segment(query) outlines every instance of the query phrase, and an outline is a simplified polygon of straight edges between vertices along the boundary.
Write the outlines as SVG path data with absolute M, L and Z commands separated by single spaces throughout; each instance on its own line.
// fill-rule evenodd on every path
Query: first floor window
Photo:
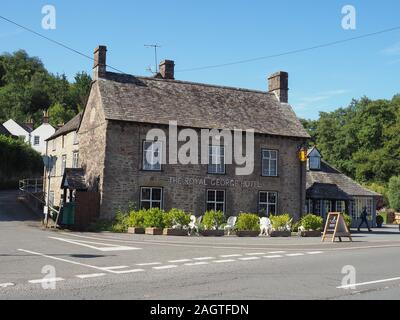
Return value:
M 52 177 L 56 176 L 57 163 L 57 159 L 56 157 L 52 157 L 51 160 L 52 165 L 51 170 L 51 175 Z
M 263 150 L 262 151 L 262 176 L 269 177 L 276 177 L 278 174 L 278 151 L 276 150 L 269 150 L 265 149 Z
M 40 143 L 40 137 L 38 136 L 34 136 L 34 146 L 38 146 Z
M 142 187 L 141 190 L 141 200 L 140 198 L 141 208 L 143 209 L 160 208 L 161 210 L 162 206 L 162 202 L 163 192 L 162 188 L 144 187 Z
M 77 151 L 73 152 L 73 163 L 72 167 L 75 168 L 79 168 L 79 153 L 80 152 Z
M 269 192 L 263 191 L 259 193 L 259 210 L 260 214 L 268 216 L 277 214 L 277 200 L 278 196 L 276 192 Z
M 67 159 L 66 155 L 63 155 L 62 158 L 61 171 L 61 175 L 65 175 L 64 174 L 66 167 L 66 163 Z
M 211 210 L 225 212 L 225 191 L 223 190 L 207 190 L 207 194 L 206 209 L 208 211 L 213 211 Z
M 211 174 L 225 174 L 225 147 L 223 146 L 209 146 L 209 158 L 208 173 Z
M 161 169 L 162 143 L 158 141 L 144 141 L 143 146 L 143 170 L 148 171 L 161 171 Z

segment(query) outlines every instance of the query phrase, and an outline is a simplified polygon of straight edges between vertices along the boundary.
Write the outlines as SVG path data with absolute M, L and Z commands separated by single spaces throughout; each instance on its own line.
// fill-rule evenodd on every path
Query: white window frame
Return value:
M 267 211 L 265 213 L 269 216 L 272 214 L 272 215 L 276 215 L 278 210 L 278 192 L 272 191 L 259 191 L 258 204 L 259 211 L 261 214 L 262 210 L 261 207 L 267 207 Z M 269 202 L 270 194 L 274 194 L 275 196 L 275 203 L 271 202 Z M 261 196 L 262 194 L 266 194 L 267 200 L 267 202 L 262 202 L 261 200 Z M 275 206 L 275 212 L 273 213 L 271 212 L 270 208 L 271 206 Z
M 33 143 L 34 146 L 39 146 L 40 144 L 40 136 L 34 136 Z
M 208 151 L 208 174 L 217 174 L 222 175 L 226 174 L 226 163 L 225 165 L 226 153 L 225 146 L 221 145 L 210 145 Z
M 212 210 L 217 211 L 217 205 L 223 204 L 223 209 L 222 211 L 225 215 L 226 207 L 226 194 L 225 190 L 211 189 L 207 189 L 206 192 L 206 209 L 208 210 Z M 224 198 L 223 202 L 221 201 L 217 201 L 217 194 L 218 192 L 222 192 L 224 196 Z M 209 201 L 209 196 L 208 198 L 209 192 L 213 192 L 214 194 L 214 201 Z M 213 205 L 213 209 L 209 209 L 207 205 L 211 204 Z
M 79 144 L 79 138 L 77 133 L 75 130 L 73 140 L 73 144 L 75 145 Z
M 321 158 L 317 156 L 311 156 L 313 157 L 309 157 L 309 169 L 312 170 L 320 170 L 321 168 Z
M 278 177 L 278 168 L 279 154 L 278 150 L 268 149 L 262 149 L 262 176 L 265 177 Z M 274 163 L 275 161 L 275 173 L 273 173 L 272 167 L 272 163 Z M 266 154 L 268 151 L 268 157 Z M 271 155 L 275 154 L 274 155 L 274 156 Z
M 65 172 L 67 161 L 67 155 L 62 155 L 61 170 L 61 175 L 63 176 Z
M 72 168 L 79 168 L 79 151 L 74 151 L 73 153 L 73 157 Z
M 160 205 L 159 207 L 162 209 L 163 209 L 163 196 L 164 196 L 163 192 L 163 188 L 159 187 L 141 187 L 140 190 L 140 207 L 144 209 L 143 204 L 145 202 L 150 204 L 150 208 L 158 208 L 158 206 L 155 206 L 152 204 L 156 203 Z M 153 190 L 160 190 L 160 200 L 154 200 L 153 197 Z M 150 191 L 150 199 L 143 199 L 143 190 L 145 189 L 149 189 Z
M 56 157 L 52 157 L 52 166 L 51 171 L 50 173 L 51 177 L 55 177 L 57 172 L 57 159 Z
M 163 147 L 162 142 L 158 141 L 143 141 L 142 149 L 143 157 L 142 165 L 143 165 L 142 169 L 145 171 L 162 171 L 162 163 Z M 154 163 L 157 157 L 156 158 L 155 154 L 158 150 L 159 154 L 158 158 L 159 162 L 158 163 Z M 147 160 L 147 154 L 149 153 L 151 154 L 150 158 L 152 163 L 148 163 Z M 149 148 L 145 148 L 148 144 L 152 144 Z
M 49 194 L 49 201 L 48 206 L 53 207 L 54 207 L 55 197 L 55 193 L 54 191 L 50 191 Z
M 56 138 L 52 140 L 52 151 L 56 151 L 56 142 L 57 138 Z

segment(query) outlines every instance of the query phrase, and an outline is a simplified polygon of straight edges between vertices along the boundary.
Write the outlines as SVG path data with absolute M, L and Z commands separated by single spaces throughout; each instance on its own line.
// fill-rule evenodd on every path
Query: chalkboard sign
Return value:
M 352 241 L 352 237 L 350 232 L 349 229 L 346 224 L 342 213 L 329 213 L 326 222 L 325 228 L 322 239 L 323 243 L 327 238 L 332 238 L 332 242 L 333 242 L 338 238 L 340 242 L 342 242 L 342 238 L 349 238 L 351 242 Z

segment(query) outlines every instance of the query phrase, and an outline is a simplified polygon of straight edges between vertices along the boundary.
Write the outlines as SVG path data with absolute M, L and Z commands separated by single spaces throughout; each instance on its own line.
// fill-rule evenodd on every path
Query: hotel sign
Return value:
M 215 178 L 193 177 L 170 177 L 169 182 L 170 184 L 186 186 L 195 186 L 214 187 L 233 188 L 258 189 L 262 187 L 262 184 L 258 181 L 240 180 L 236 179 L 220 178 Z

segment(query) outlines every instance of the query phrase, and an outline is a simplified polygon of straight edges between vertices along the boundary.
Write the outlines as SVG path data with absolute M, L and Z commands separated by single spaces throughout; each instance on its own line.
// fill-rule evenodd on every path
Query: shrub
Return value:
M 291 219 L 289 214 L 283 214 L 281 215 L 272 216 L 271 214 L 270 221 L 271 219 L 272 228 L 276 231 L 285 231 L 287 230 L 287 226 L 289 223 Z
M 129 225 L 129 215 L 126 214 L 119 210 L 118 210 L 116 214 L 115 218 L 112 223 L 111 230 L 112 232 L 121 233 L 125 233 L 128 231 Z
M 301 221 L 298 221 L 292 224 L 292 231 L 294 232 L 298 232 L 301 225 Z
M 224 213 L 220 211 L 207 211 L 204 216 L 202 222 L 204 226 L 205 230 L 219 230 L 222 224 L 226 223 L 226 219 Z
M 301 226 L 305 228 L 305 230 L 310 231 L 318 231 L 322 229 L 323 225 L 323 218 L 315 215 L 309 214 L 308 214 L 301 219 Z
M 391 208 L 397 211 L 400 211 L 400 176 L 396 177 L 392 177 L 389 181 L 389 185 L 387 194 L 388 194 L 389 201 L 390 205 Z
M 132 211 L 129 216 L 129 223 L 128 221 L 129 227 L 141 228 L 144 228 L 145 224 L 145 220 L 146 210 L 141 210 L 137 211 Z
M 112 231 L 112 229 L 113 221 L 110 220 L 100 219 L 90 224 L 87 229 L 88 232 L 97 232 L 108 231 Z
M 144 217 L 144 227 L 149 228 L 164 228 L 164 216 L 165 212 L 162 210 L 158 208 L 151 208 L 153 209 L 146 210 Z
M 344 220 L 348 228 L 351 228 L 352 220 L 351 216 L 347 215 L 348 214 L 343 213 Z
M 235 228 L 238 231 L 260 231 L 260 220 L 258 215 L 255 214 L 251 214 L 244 213 L 240 214 L 237 220 Z
M 164 214 L 164 222 L 165 228 L 170 228 L 174 227 L 181 228 L 179 229 L 187 228 L 190 222 L 190 214 L 186 214 L 183 210 L 175 209 L 171 209 L 170 211 Z
M 376 224 L 377 222 L 378 227 L 382 227 L 382 226 L 384 223 L 384 219 L 381 215 L 377 215 L 376 220 Z

